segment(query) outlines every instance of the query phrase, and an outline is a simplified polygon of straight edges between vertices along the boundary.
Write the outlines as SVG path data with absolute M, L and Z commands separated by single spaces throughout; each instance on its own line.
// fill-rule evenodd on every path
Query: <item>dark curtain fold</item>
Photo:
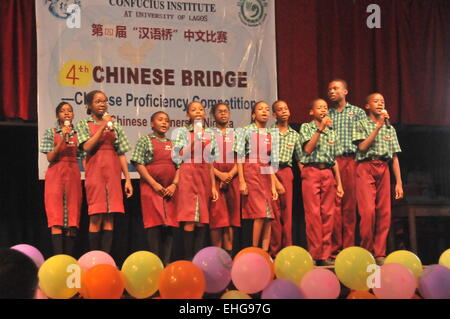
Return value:
M 37 71 L 36 58 L 37 54 L 36 43 L 36 29 L 35 6 L 34 0 L 2 0 L 0 3 L 0 12 L 2 29 L 0 33 L 0 120 L 7 118 L 19 118 L 23 120 L 33 121 L 37 121 Z

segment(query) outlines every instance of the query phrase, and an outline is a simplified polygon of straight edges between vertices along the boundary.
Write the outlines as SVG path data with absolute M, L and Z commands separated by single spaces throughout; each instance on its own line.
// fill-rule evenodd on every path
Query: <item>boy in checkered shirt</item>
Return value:
M 328 266 L 333 264 L 331 258 L 331 239 L 333 227 L 333 217 L 335 210 L 335 206 L 336 196 L 342 197 L 344 192 L 342 188 L 338 164 L 335 159 L 341 148 L 336 133 L 331 127 L 332 121 L 328 116 L 328 107 L 326 102 L 322 99 L 316 99 L 311 103 L 309 114 L 314 118 L 311 122 L 302 124 L 300 131 L 300 140 L 303 152 L 300 160 L 303 165 L 302 171 L 302 190 L 306 224 L 306 233 L 309 252 L 318 265 Z
M 356 147 L 352 142 L 354 123 L 367 117 L 364 110 L 347 102 L 346 97 L 348 93 L 348 89 L 346 81 L 339 79 L 333 79 L 328 86 L 328 96 L 330 103 L 329 115 L 333 122 L 333 126 L 336 131 L 339 141 L 342 147 L 340 152 L 336 156 L 336 160 L 339 166 L 344 192 L 343 198 L 337 198 L 332 239 L 332 250 L 333 256 L 336 256 L 341 250 L 355 245 L 356 207 L 356 191 L 355 187 L 356 173 L 356 163 L 355 159 Z
M 273 103 L 272 108 L 273 115 L 277 121 L 271 128 L 272 134 L 278 134 L 278 149 L 273 151 L 278 151 L 278 169 L 276 173 L 276 184 L 277 190 L 280 195 L 275 205 L 275 218 L 272 222 L 272 229 L 270 247 L 270 254 L 274 257 L 283 247 L 292 246 L 292 213 L 293 191 L 293 182 L 292 161 L 294 153 L 300 167 L 301 147 L 299 137 L 299 133 L 292 128 L 288 123 L 290 115 L 289 107 L 285 101 L 279 100 Z
M 357 162 L 356 193 L 359 213 L 361 218 L 360 226 L 361 246 L 371 252 L 380 266 L 383 262 L 386 252 L 386 241 L 390 227 L 391 209 L 390 176 L 389 163 L 392 163 L 392 169 L 396 179 L 395 192 L 395 199 L 403 198 L 403 192 L 399 161 L 397 155 L 401 151 L 395 129 L 384 121 L 390 117 L 385 110 L 384 97 L 378 93 L 372 93 L 367 98 L 366 108 L 369 112 L 369 116 L 356 123 L 353 134 L 353 142 L 357 147 L 356 158 Z

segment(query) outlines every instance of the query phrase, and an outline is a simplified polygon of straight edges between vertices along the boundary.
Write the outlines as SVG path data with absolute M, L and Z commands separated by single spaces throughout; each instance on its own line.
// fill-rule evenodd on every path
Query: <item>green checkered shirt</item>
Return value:
M 132 149 L 129 142 L 127 137 L 124 132 L 123 128 L 121 126 L 118 122 L 114 121 L 113 123 L 113 127 L 116 134 L 116 138 L 114 144 L 114 148 L 118 155 L 123 155 L 128 151 Z M 77 122 L 76 128 L 78 132 L 78 139 L 80 147 L 85 142 L 91 138 L 89 126 L 88 122 L 94 122 L 95 126 L 98 123 L 91 117 L 81 120 Z
M 191 157 L 192 154 L 186 154 L 180 155 L 180 153 L 190 142 L 188 137 L 190 132 L 194 132 L 194 127 L 191 123 L 190 125 L 182 127 L 176 129 L 176 136 L 173 143 L 172 159 L 178 166 L 183 162 L 183 158 L 187 156 Z M 205 129 L 203 136 L 209 135 L 211 141 L 207 148 L 209 152 L 208 155 L 207 162 L 211 163 L 217 158 L 218 152 L 218 147 L 217 142 L 215 136 L 212 132 Z M 191 158 L 191 162 L 194 162 L 196 160 Z M 202 161 L 205 160 L 202 154 Z
M 293 127 L 288 126 L 288 131 L 282 134 L 278 129 L 275 124 L 270 128 L 272 136 L 275 136 L 278 132 L 279 138 L 279 144 L 278 153 L 279 163 L 287 165 L 292 167 L 292 158 L 294 154 L 297 161 L 301 158 L 302 152 L 302 148 L 300 142 L 300 138 L 299 133 L 292 128 Z
M 251 149 L 250 140 L 252 133 L 266 134 L 271 136 L 271 144 L 270 163 L 279 163 L 278 151 L 279 139 L 279 134 L 272 134 L 274 133 L 272 129 L 263 130 L 258 128 L 255 123 L 251 123 L 253 124 L 248 125 L 243 128 L 239 128 L 235 130 L 236 138 L 235 148 L 234 150 L 237 154 L 238 158 L 242 159 L 248 155 L 249 155 Z M 261 154 L 255 154 L 259 158 Z
M 398 140 L 395 128 L 391 126 L 388 130 L 385 124 L 380 130 L 372 144 L 367 151 L 363 153 L 358 150 L 356 154 L 356 160 L 359 161 L 375 156 L 383 157 L 389 160 L 392 159 L 394 154 L 401 152 L 401 149 Z M 367 117 L 357 122 L 356 121 L 353 136 L 353 143 L 357 145 L 368 137 L 376 128 L 376 123 L 369 117 Z
M 303 152 L 301 157 L 300 162 L 304 164 L 311 163 L 319 163 L 334 164 L 337 154 L 342 154 L 342 147 L 337 137 L 335 130 L 331 130 L 327 127 L 324 132 L 320 134 L 320 137 L 318 141 L 314 150 L 309 155 Z M 302 146 L 312 138 L 318 128 L 314 120 L 310 122 L 302 124 L 300 130 L 300 141 Z
M 357 147 L 352 143 L 354 123 L 362 119 L 366 118 L 366 114 L 364 110 L 358 107 L 352 105 L 347 102 L 345 107 L 340 113 L 334 108 L 329 108 L 329 115 L 333 122 L 332 126 L 338 135 L 339 141 L 342 146 L 342 152 L 336 155 L 339 156 L 345 153 L 356 153 Z
M 54 128 L 50 128 L 45 131 L 45 132 L 40 144 L 39 151 L 42 153 L 46 154 L 52 151 L 53 151 L 54 147 L 55 147 L 54 140 L 54 135 L 55 131 Z M 77 154 L 77 158 L 81 158 L 85 157 L 85 152 L 81 150 L 78 147 Z M 61 127 L 57 126 L 56 127 L 56 133 L 60 134 L 62 138 L 63 136 Z M 77 132 L 74 128 L 69 135 L 69 137 L 73 137 L 76 132 L 77 134 Z
M 131 161 L 145 166 L 153 161 L 153 146 L 152 139 L 156 139 L 164 143 L 170 140 L 166 138 L 161 139 L 152 133 L 151 135 L 147 135 L 140 137 L 134 149 L 131 157 Z

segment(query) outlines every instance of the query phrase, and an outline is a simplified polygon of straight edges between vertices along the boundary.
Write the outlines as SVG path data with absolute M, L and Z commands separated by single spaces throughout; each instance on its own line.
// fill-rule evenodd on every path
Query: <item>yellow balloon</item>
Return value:
M 274 264 L 276 277 L 280 279 L 285 279 L 290 280 L 296 284 L 299 285 L 303 277 L 306 273 L 314 268 L 313 260 L 311 256 L 308 251 L 301 247 L 297 246 L 288 246 L 281 250 L 276 256 Z
M 40 268 L 38 273 L 40 289 L 49 297 L 55 299 L 68 299 L 73 297 L 79 290 L 81 282 L 81 269 L 76 259 L 68 255 L 56 255 L 46 260 Z
M 237 290 L 232 290 L 228 291 L 221 296 L 221 299 L 252 299 L 248 294 L 241 292 Z
M 417 279 L 418 279 L 423 270 L 422 264 L 419 258 L 413 253 L 409 251 L 405 250 L 401 250 L 393 252 L 387 256 L 384 263 L 396 263 L 401 264 L 410 269 L 413 273 Z
M 439 264 L 444 266 L 450 268 L 450 249 L 448 249 L 442 253 L 439 259 Z
M 153 253 L 146 251 L 139 251 L 130 255 L 125 261 L 121 269 L 125 279 L 125 288 L 130 295 L 138 299 L 147 298 L 153 295 L 158 289 L 158 287 L 160 276 L 164 268 L 163 264 L 159 257 Z
M 335 273 L 342 284 L 351 289 L 359 291 L 365 291 L 369 290 L 368 281 L 368 277 L 376 270 L 368 266 L 376 264 L 375 260 L 370 252 L 360 247 L 350 247 L 341 251 L 337 256 L 335 262 Z

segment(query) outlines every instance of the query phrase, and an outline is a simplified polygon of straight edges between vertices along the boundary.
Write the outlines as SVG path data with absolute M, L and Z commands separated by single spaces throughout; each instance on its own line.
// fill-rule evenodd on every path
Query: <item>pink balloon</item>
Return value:
M 113 258 L 107 253 L 102 251 L 95 250 L 86 253 L 82 256 L 79 258 L 78 262 L 83 271 L 86 271 L 92 267 L 96 265 L 107 264 L 105 265 L 110 265 L 116 267 L 116 264 Z
M 300 289 L 307 299 L 335 299 L 339 297 L 340 291 L 340 284 L 338 279 L 335 274 L 331 271 L 327 269 L 316 268 L 306 273 L 302 279 L 300 285 Z
M 38 249 L 33 246 L 26 244 L 21 244 L 13 246 L 10 248 L 21 252 L 31 258 L 39 269 L 44 262 L 44 258 L 42 254 Z
M 270 265 L 264 257 L 256 253 L 246 253 L 234 261 L 231 272 L 231 276 L 233 283 L 238 290 L 245 293 L 250 294 L 256 293 L 266 288 L 272 279 Z
M 48 298 L 42 291 L 39 287 L 36 290 L 35 294 L 34 299 L 48 299 Z
M 388 263 L 381 266 L 379 274 L 379 280 L 375 280 L 375 286 L 373 289 L 375 296 L 380 299 L 410 299 L 414 296 L 417 285 L 417 281 L 411 270 L 401 264 L 393 263 Z

